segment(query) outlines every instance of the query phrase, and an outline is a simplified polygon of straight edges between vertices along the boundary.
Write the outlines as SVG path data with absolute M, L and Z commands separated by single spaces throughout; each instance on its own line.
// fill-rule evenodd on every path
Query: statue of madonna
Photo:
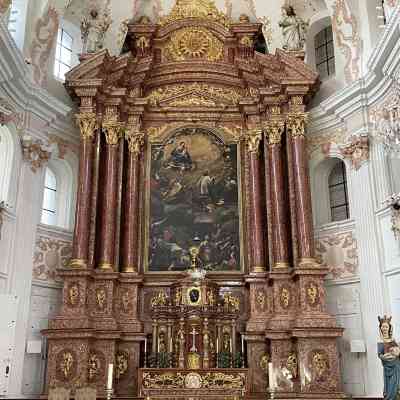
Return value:
M 393 337 L 393 327 L 391 323 L 391 317 L 384 316 L 383 318 L 378 317 L 380 334 L 383 341 L 378 343 L 378 355 L 382 362 L 384 373 L 384 400 L 400 400 L 400 349 Z

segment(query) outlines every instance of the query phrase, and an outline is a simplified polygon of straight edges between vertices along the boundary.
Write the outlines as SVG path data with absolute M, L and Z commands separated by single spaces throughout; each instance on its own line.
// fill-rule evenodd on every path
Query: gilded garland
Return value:
M 203 104 L 203 99 L 207 96 L 213 99 L 216 104 L 218 102 L 236 106 L 242 97 L 244 97 L 248 94 L 243 90 L 218 87 L 200 83 L 195 83 L 187 85 L 172 85 L 155 89 L 148 94 L 146 98 L 151 106 L 156 106 L 161 102 L 169 99 L 173 102 L 168 105 L 181 105 L 182 100 L 181 96 L 185 94 L 192 93 L 194 97 L 200 97 L 199 104 Z M 207 99 L 207 103 L 211 103 L 212 99 Z M 187 99 L 186 95 L 185 99 Z

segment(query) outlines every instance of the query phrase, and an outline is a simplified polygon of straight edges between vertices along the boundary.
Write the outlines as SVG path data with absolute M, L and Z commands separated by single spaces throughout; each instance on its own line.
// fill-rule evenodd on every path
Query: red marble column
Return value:
M 273 269 L 289 268 L 289 249 L 288 226 L 288 217 L 286 209 L 287 205 L 285 200 L 284 189 L 285 182 L 284 180 L 283 157 L 281 141 L 285 126 L 283 121 L 272 121 L 266 125 L 266 131 L 268 140 L 270 179 L 271 183 L 270 190 L 272 214 L 273 234 L 273 244 L 274 262 Z
M 105 172 L 103 199 L 101 213 L 101 226 L 100 235 L 99 258 L 99 268 L 103 270 L 110 270 L 114 269 L 115 238 L 116 236 L 116 215 L 117 193 L 117 172 L 118 150 L 118 143 L 120 138 L 121 124 L 115 119 L 111 119 L 103 122 L 102 128 L 106 138 L 105 167 Z
M 297 213 L 297 226 L 300 264 L 305 263 L 314 262 L 314 246 L 313 227 L 311 203 L 311 194 L 308 169 L 308 161 L 306 153 L 306 146 L 305 127 L 307 114 L 300 112 L 289 114 L 288 127 L 292 143 L 293 172 L 295 187 Z
M 124 196 L 124 216 L 123 229 L 122 258 L 122 272 L 129 273 L 138 273 L 138 268 L 137 264 L 138 260 L 138 239 L 139 231 L 138 232 L 139 201 L 140 155 L 144 141 L 144 135 L 140 133 L 136 133 L 129 130 L 126 134 L 126 138 L 128 142 L 128 147 L 127 172 Z
M 252 229 L 249 235 L 251 242 L 248 244 L 252 254 L 252 265 L 249 267 L 251 272 L 256 273 L 265 272 L 265 260 L 264 249 L 265 247 L 263 229 L 263 212 L 261 198 L 261 175 L 260 170 L 261 166 L 260 159 L 260 144 L 262 137 L 262 130 L 254 129 L 247 132 L 246 139 L 247 149 L 249 153 L 250 185 L 249 185 L 251 208 L 250 216 Z
M 92 113 L 82 113 L 77 115 L 81 134 L 81 149 L 79 165 L 79 172 L 77 198 L 74 235 L 72 257 L 69 265 L 74 268 L 87 268 L 88 259 L 90 228 L 90 212 L 91 194 L 92 178 L 93 140 L 97 126 L 97 121 L 96 114 Z

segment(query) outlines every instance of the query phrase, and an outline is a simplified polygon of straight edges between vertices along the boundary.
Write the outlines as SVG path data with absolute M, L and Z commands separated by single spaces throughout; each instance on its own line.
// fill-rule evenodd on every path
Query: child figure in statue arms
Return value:
M 393 327 L 391 323 L 391 317 L 384 316 L 384 318 L 378 317 L 380 334 L 383 342 L 378 342 L 378 355 L 382 362 L 384 374 L 384 400 L 400 400 L 400 349 L 393 337 Z

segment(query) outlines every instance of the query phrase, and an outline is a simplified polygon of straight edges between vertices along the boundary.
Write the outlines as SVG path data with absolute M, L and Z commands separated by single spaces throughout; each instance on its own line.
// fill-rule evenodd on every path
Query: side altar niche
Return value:
M 168 391 L 168 400 L 232 398 L 239 396 L 254 400 L 266 399 L 268 386 L 272 383 L 277 397 L 288 399 L 342 399 L 337 340 L 343 333 L 327 310 L 324 283 L 328 269 L 315 259 L 307 149 L 307 106 L 319 87 L 318 75 L 303 62 L 300 52 L 277 50 L 274 55 L 256 52 L 263 26 L 244 15 L 234 20 L 219 11 L 212 0 L 176 0 L 170 13 L 154 23 L 145 15 L 128 23 L 125 46 L 121 55 L 111 55 L 107 50 L 81 55 L 81 63 L 66 75 L 66 88 L 78 106 L 77 119 L 81 141 L 76 216 L 72 259 L 68 267 L 58 271 L 63 281 L 62 308 L 44 333 L 48 340 L 46 391 L 51 387 L 95 387 L 99 396 L 104 396 L 109 364 L 114 364 L 113 388 L 115 397 L 150 396 L 152 400 L 165 399 L 161 393 Z M 189 250 L 195 243 L 199 253 L 195 258 Z M 186 272 L 195 260 L 192 274 Z

